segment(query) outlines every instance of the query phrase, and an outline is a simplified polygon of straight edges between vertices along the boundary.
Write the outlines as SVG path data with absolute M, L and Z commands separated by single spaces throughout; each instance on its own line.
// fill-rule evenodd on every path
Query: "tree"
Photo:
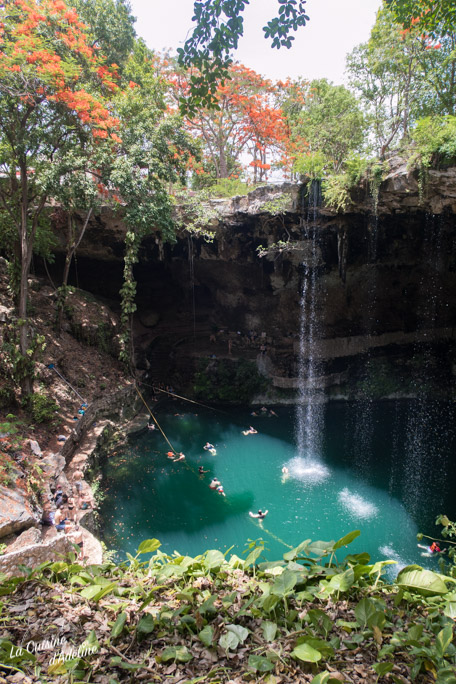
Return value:
M 276 101 L 276 85 L 241 64 L 233 64 L 229 67 L 227 80 L 218 82 L 213 97 L 213 105 L 209 107 L 202 107 L 192 114 L 185 117 L 188 130 L 202 142 L 204 156 L 211 162 L 203 167 L 213 169 L 213 177 L 219 179 L 228 177 L 242 165 L 242 155 L 249 155 L 251 159 L 250 164 L 254 171 L 255 180 L 263 180 L 265 174 L 271 167 L 271 155 L 280 148 L 287 131 L 282 112 Z M 168 79 L 173 88 L 176 103 L 187 96 L 191 88 L 191 76 L 188 71 L 176 70 L 172 61 L 166 60 L 169 68 Z
M 180 65 L 188 68 L 195 67 L 197 71 L 190 78 L 189 99 L 186 110 L 195 114 L 196 108 L 213 104 L 218 82 L 227 77 L 228 68 L 232 63 L 231 52 L 237 48 L 239 40 L 243 34 L 243 13 L 250 0 L 195 0 L 193 21 L 197 23 L 190 37 L 178 52 Z M 305 24 L 309 19 L 305 10 L 305 0 L 278 0 L 279 7 L 277 16 L 272 18 L 263 29 L 266 38 L 272 39 L 272 48 L 291 47 L 294 37 L 289 34 Z
M 324 165 L 334 173 L 340 172 L 344 161 L 351 152 L 360 150 L 365 140 L 365 120 L 355 96 L 343 86 L 335 86 L 324 78 L 307 83 L 290 83 L 286 90 L 288 96 L 283 104 L 290 130 L 290 139 L 295 142 L 294 151 L 299 160 L 302 156 L 317 155 Z
M 2 212 L 16 229 L 18 258 L 20 270 L 18 302 L 20 360 L 17 365 L 17 373 L 24 395 L 32 391 L 33 367 L 30 362 L 31 352 L 27 311 L 29 270 L 38 226 L 46 203 L 52 196 L 52 187 L 46 182 L 56 154 L 74 145 L 73 131 L 96 140 L 114 142 L 118 123 L 108 109 L 106 96 L 117 89 L 115 69 L 107 65 L 88 42 L 84 26 L 73 9 L 69 9 L 62 0 L 7 0 L 0 8 L 1 53 L 0 57 L 0 166 L 2 173 L 0 188 L 0 200 Z
M 419 20 L 421 29 L 428 33 L 434 37 L 453 33 L 456 29 L 456 6 L 453 0 L 387 0 L 388 5 L 394 14 L 397 22 L 404 26 L 409 28 L 413 25 L 414 21 Z
M 381 157 L 391 147 L 409 134 L 410 127 L 420 116 L 432 114 L 452 114 L 455 108 L 456 88 L 456 66 L 454 48 L 456 41 L 456 33 L 449 33 L 440 39 L 432 37 L 424 32 L 419 19 L 412 21 L 408 29 L 396 22 L 396 17 L 390 9 L 385 8 L 380 11 L 368 42 L 357 47 L 347 58 L 350 83 L 358 93 L 374 132 L 376 146 Z

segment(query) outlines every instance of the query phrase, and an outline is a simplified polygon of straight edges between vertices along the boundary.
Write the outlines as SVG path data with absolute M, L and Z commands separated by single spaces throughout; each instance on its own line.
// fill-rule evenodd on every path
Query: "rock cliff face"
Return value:
M 416 177 L 398 161 L 380 188 L 377 210 L 367 187 L 359 187 L 352 195 L 352 204 L 341 214 L 322 205 L 309 207 L 307 186 L 293 185 L 260 188 L 245 197 L 214 201 L 219 213 L 214 240 L 209 243 L 200 238 L 180 234 L 175 245 L 162 245 L 154 233 L 144 241 L 136 274 L 138 282 L 138 310 L 134 324 L 136 364 L 154 380 L 170 381 L 190 391 L 198 358 L 216 357 L 211 361 L 250 359 L 269 380 L 271 399 L 292 400 L 298 383 L 298 352 L 303 283 L 315 272 L 315 288 L 305 288 L 307 297 L 315 297 L 313 309 L 318 315 L 312 348 L 301 346 L 303 354 L 321 360 L 321 375 L 316 382 L 328 397 L 391 396 L 416 395 L 424 385 L 439 396 L 451 396 L 455 365 L 456 278 L 455 225 L 456 203 L 456 169 L 430 172 L 422 190 Z M 80 285 L 101 296 L 116 297 L 121 281 L 123 223 L 106 213 L 92 223 L 78 251 L 78 277 Z

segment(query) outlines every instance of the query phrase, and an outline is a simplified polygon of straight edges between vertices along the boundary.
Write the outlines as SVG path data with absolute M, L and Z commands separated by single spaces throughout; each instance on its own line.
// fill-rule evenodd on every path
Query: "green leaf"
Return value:
M 89 650 L 89 648 L 92 652 L 96 652 L 100 649 L 100 645 L 97 638 L 95 630 L 91 630 L 89 634 L 85 640 L 82 645 L 82 648 Z
M 325 593 L 332 593 L 336 591 L 341 592 L 346 592 L 353 584 L 355 580 L 354 570 L 350 566 L 345 572 L 337 574 L 331 577 L 327 587 L 325 589 Z
M 249 567 L 254 564 L 263 551 L 264 550 L 263 546 L 257 546 L 251 551 L 244 562 L 244 567 L 245 569 Z
M 248 662 L 248 667 L 258 672 L 268 672 L 274 670 L 274 665 L 268 658 L 251 654 L 253 655 L 249 655 Z
M 261 599 L 260 603 L 262 608 L 264 612 L 268 613 L 272 611 L 279 602 L 281 597 L 277 596 L 269 595 L 262 599 Z
M 368 624 L 369 618 L 373 616 L 376 612 L 376 608 L 375 604 L 371 599 L 367 598 L 363 598 L 358 603 L 354 610 L 356 618 L 358 622 L 362 627 L 366 627 Z
M 315 541 L 308 546 L 308 552 L 313 554 L 318 557 L 322 557 L 332 552 L 334 547 L 334 541 L 325 542 L 323 541 Z
M 330 673 L 326 671 L 320 673 L 315 677 L 311 680 L 310 684 L 339 684 L 341 680 L 335 679 L 337 678 L 332 677 Z
M 444 629 L 440 631 L 436 638 L 436 649 L 438 654 L 442 659 L 447 651 L 447 650 L 453 639 L 453 630 L 452 625 L 447 625 Z
M 322 654 L 307 643 L 297 645 L 291 653 L 291 655 L 305 662 L 315 663 L 322 659 Z
M 204 559 L 204 564 L 208 569 L 212 569 L 220 567 L 225 561 L 225 557 L 220 551 L 216 550 L 210 550 L 205 553 Z
M 425 570 L 418 566 L 406 566 L 398 575 L 396 582 L 399 586 L 415 592 L 424 596 L 443 595 L 448 593 L 448 589 L 439 575 L 429 570 Z
M 212 627 L 210 625 L 206 625 L 199 633 L 198 636 L 199 638 L 206 647 L 210 647 L 212 644 L 214 631 Z
M 302 542 L 296 547 L 287 552 L 283 556 L 284 561 L 290 561 L 294 560 L 302 554 L 307 552 L 307 547 L 312 541 L 309 539 Z
M 160 662 L 167 662 L 170 660 L 174 660 L 178 662 L 186 662 L 190 661 L 193 657 L 192 655 L 185 646 L 181 646 L 175 647 L 166 647 L 159 657 Z
M 379 677 L 383 677 L 387 673 L 391 672 L 392 669 L 394 664 L 391 662 L 380 662 L 382 663 L 377 663 L 372 666 L 375 672 L 376 672 Z
M 276 578 L 270 590 L 271 594 L 280 597 L 284 597 L 291 593 L 298 580 L 298 576 L 294 573 L 286 570 Z
M 278 627 L 276 623 L 269 621 L 263 621 L 262 624 L 263 636 L 266 642 L 270 642 L 274 641 L 277 633 Z
M 233 625 L 226 625 L 227 632 L 231 632 L 235 634 L 238 639 L 240 643 L 245 643 L 244 642 L 247 638 L 249 634 L 249 630 L 239 625 L 231 624 Z
M 152 632 L 156 626 L 156 622 L 154 618 L 151 614 L 146 614 L 148 615 L 143 616 L 139 622 L 136 628 L 136 632 L 140 637 L 148 634 Z
M 342 547 L 342 546 L 346 546 L 349 544 L 361 534 L 360 530 L 354 530 L 349 533 L 337 541 L 334 545 L 333 550 L 335 551 Z
M 154 552 L 161 546 L 161 542 L 154 538 L 152 539 L 144 540 L 139 546 L 137 552 L 138 555 L 148 553 Z
M 445 616 L 446 616 L 454 620 L 456 619 L 456 602 L 453 601 L 451 602 L 446 603 L 443 611 Z
M 155 593 L 161 589 L 166 587 L 166 585 L 161 584 L 163 585 L 158 585 L 152 588 L 151 590 L 139 608 L 139 611 L 141 611 L 153 600 L 154 596 Z
M 127 617 L 127 616 L 126 612 L 121 612 L 118 616 L 112 628 L 111 633 L 111 638 L 115 638 L 119 636 L 123 630 Z
M 119 655 L 111 658 L 110 663 L 111 666 L 118 667 L 128 671 L 135 671 L 141 667 L 141 664 L 135 664 L 124 661 L 122 659 Z
M 221 636 L 218 643 L 226 651 L 231 650 L 235 650 L 239 644 L 239 640 L 236 634 L 230 631 L 228 631 Z

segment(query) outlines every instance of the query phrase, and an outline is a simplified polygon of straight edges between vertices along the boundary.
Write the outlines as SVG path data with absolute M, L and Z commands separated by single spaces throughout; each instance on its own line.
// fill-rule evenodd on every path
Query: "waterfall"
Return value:
M 296 438 L 298 458 L 317 462 L 321 455 L 324 408 L 323 396 L 319 387 L 319 376 L 321 376 L 321 362 L 317 356 L 315 348 L 316 341 L 319 336 L 319 313 L 317 307 L 317 281 L 319 258 L 319 249 L 317 241 L 317 212 L 321 199 L 321 186 L 319 181 L 312 181 L 308 191 L 308 208 L 304 207 L 302 220 L 304 237 L 309 243 L 308 251 L 302 263 L 302 284 L 300 296 L 300 316 L 298 366 L 298 397 L 296 415 Z
M 355 435 L 354 450 L 354 462 L 359 473 L 364 476 L 369 470 L 369 461 L 373 451 L 372 447 L 374 428 L 374 399 L 372 395 L 372 380 L 375 375 L 376 369 L 375 361 L 372 357 L 372 351 L 368 347 L 365 365 L 364 396 L 357 402 L 356 411 L 356 420 L 354 430 Z M 364 330 L 366 335 L 370 338 L 375 331 L 377 320 L 377 262 L 378 240 L 378 216 L 375 212 L 369 219 L 368 230 L 368 254 L 365 284 L 366 297 Z
M 442 244 L 442 227 L 440 218 L 427 214 L 425 218 L 422 248 L 422 269 L 419 289 L 420 301 L 417 307 L 417 331 L 423 332 L 429 339 L 424 343 L 416 343 L 411 361 L 413 372 L 411 388 L 416 398 L 411 403 L 407 418 L 405 445 L 405 471 L 407 486 L 403 496 L 408 509 L 414 516 L 419 512 L 423 498 L 430 496 L 430 485 L 438 480 L 442 496 L 446 485 L 446 459 L 443 455 L 446 451 L 440 448 L 445 439 L 438 431 L 437 414 L 441 413 L 444 407 L 435 400 L 429 399 L 435 390 L 430 384 L 435 377 L 437 357 L 432 332 L 435 327 L 441 287 L 440 273 L 443 259 Z M 436 501 L 437 509 L 440 502 Z

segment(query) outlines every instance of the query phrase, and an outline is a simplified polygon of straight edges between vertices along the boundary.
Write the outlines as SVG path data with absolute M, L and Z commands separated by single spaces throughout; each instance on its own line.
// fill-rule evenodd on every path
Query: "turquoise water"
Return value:
M 404 402 L 378 403 L 371 411 L 368 429 L 358 430 L 357 423 L 360 407 L 355 404 L 330 404 L 325 409 L 322 452 L 318 458 L 311 454 L 298 457 L 295 442 L 294 410 L 281 407 L 274 408 L 279 417 L 251 417 L 250 409 L 222 412 L 173 403 L 157 410 L 158 421 L 175 449 L 185 453 L 186 461 L 174 463 L 165 457 L 169 448 L 159 431 L 145 430 L 130 437 L 129 444 L 111 455 L 103 465 L 103 484 L 107 496 L 101 507 L 104 539 L 109 548 L 134 553 L 142 540 L 153 537 L 160 539 L 164 551 L 196 555 L 209 548 L 230 549 L 240 556 L 248 539 L 264 538 L 269 559 L 279 559 L 285 551 L 305 539 L 337 540 L 352 529 L 361 529 L 361 535 L 349 548 L 353 551 L 368 551 L 374 559 L 393 558 L 401 565 L 417 562 L 430 566 L 435 560 L 424 557 L 416 541 L 416 532 L 436 533 L 435 516 L 442 512 L 454 519 L 456 506 L 453 494 L 456 481 L 454 419 L 455 405 L 427 405 Z M 226 498 L 208 488 L 212 476 L 222 481 Z M 260 509 L 270 511 L 262 523 L 249 517 L 249 512 Z M 217 452 L 214 456 L 202 448 L 207 440 L 215 445 Z M 245 436 L 241 432 L 253 424 L 259 434 Z M 203 476 L 197 475 L 200 464 L 209 472 Z M 287 477 L 282 474 L 283 466 L 289 469 Z

